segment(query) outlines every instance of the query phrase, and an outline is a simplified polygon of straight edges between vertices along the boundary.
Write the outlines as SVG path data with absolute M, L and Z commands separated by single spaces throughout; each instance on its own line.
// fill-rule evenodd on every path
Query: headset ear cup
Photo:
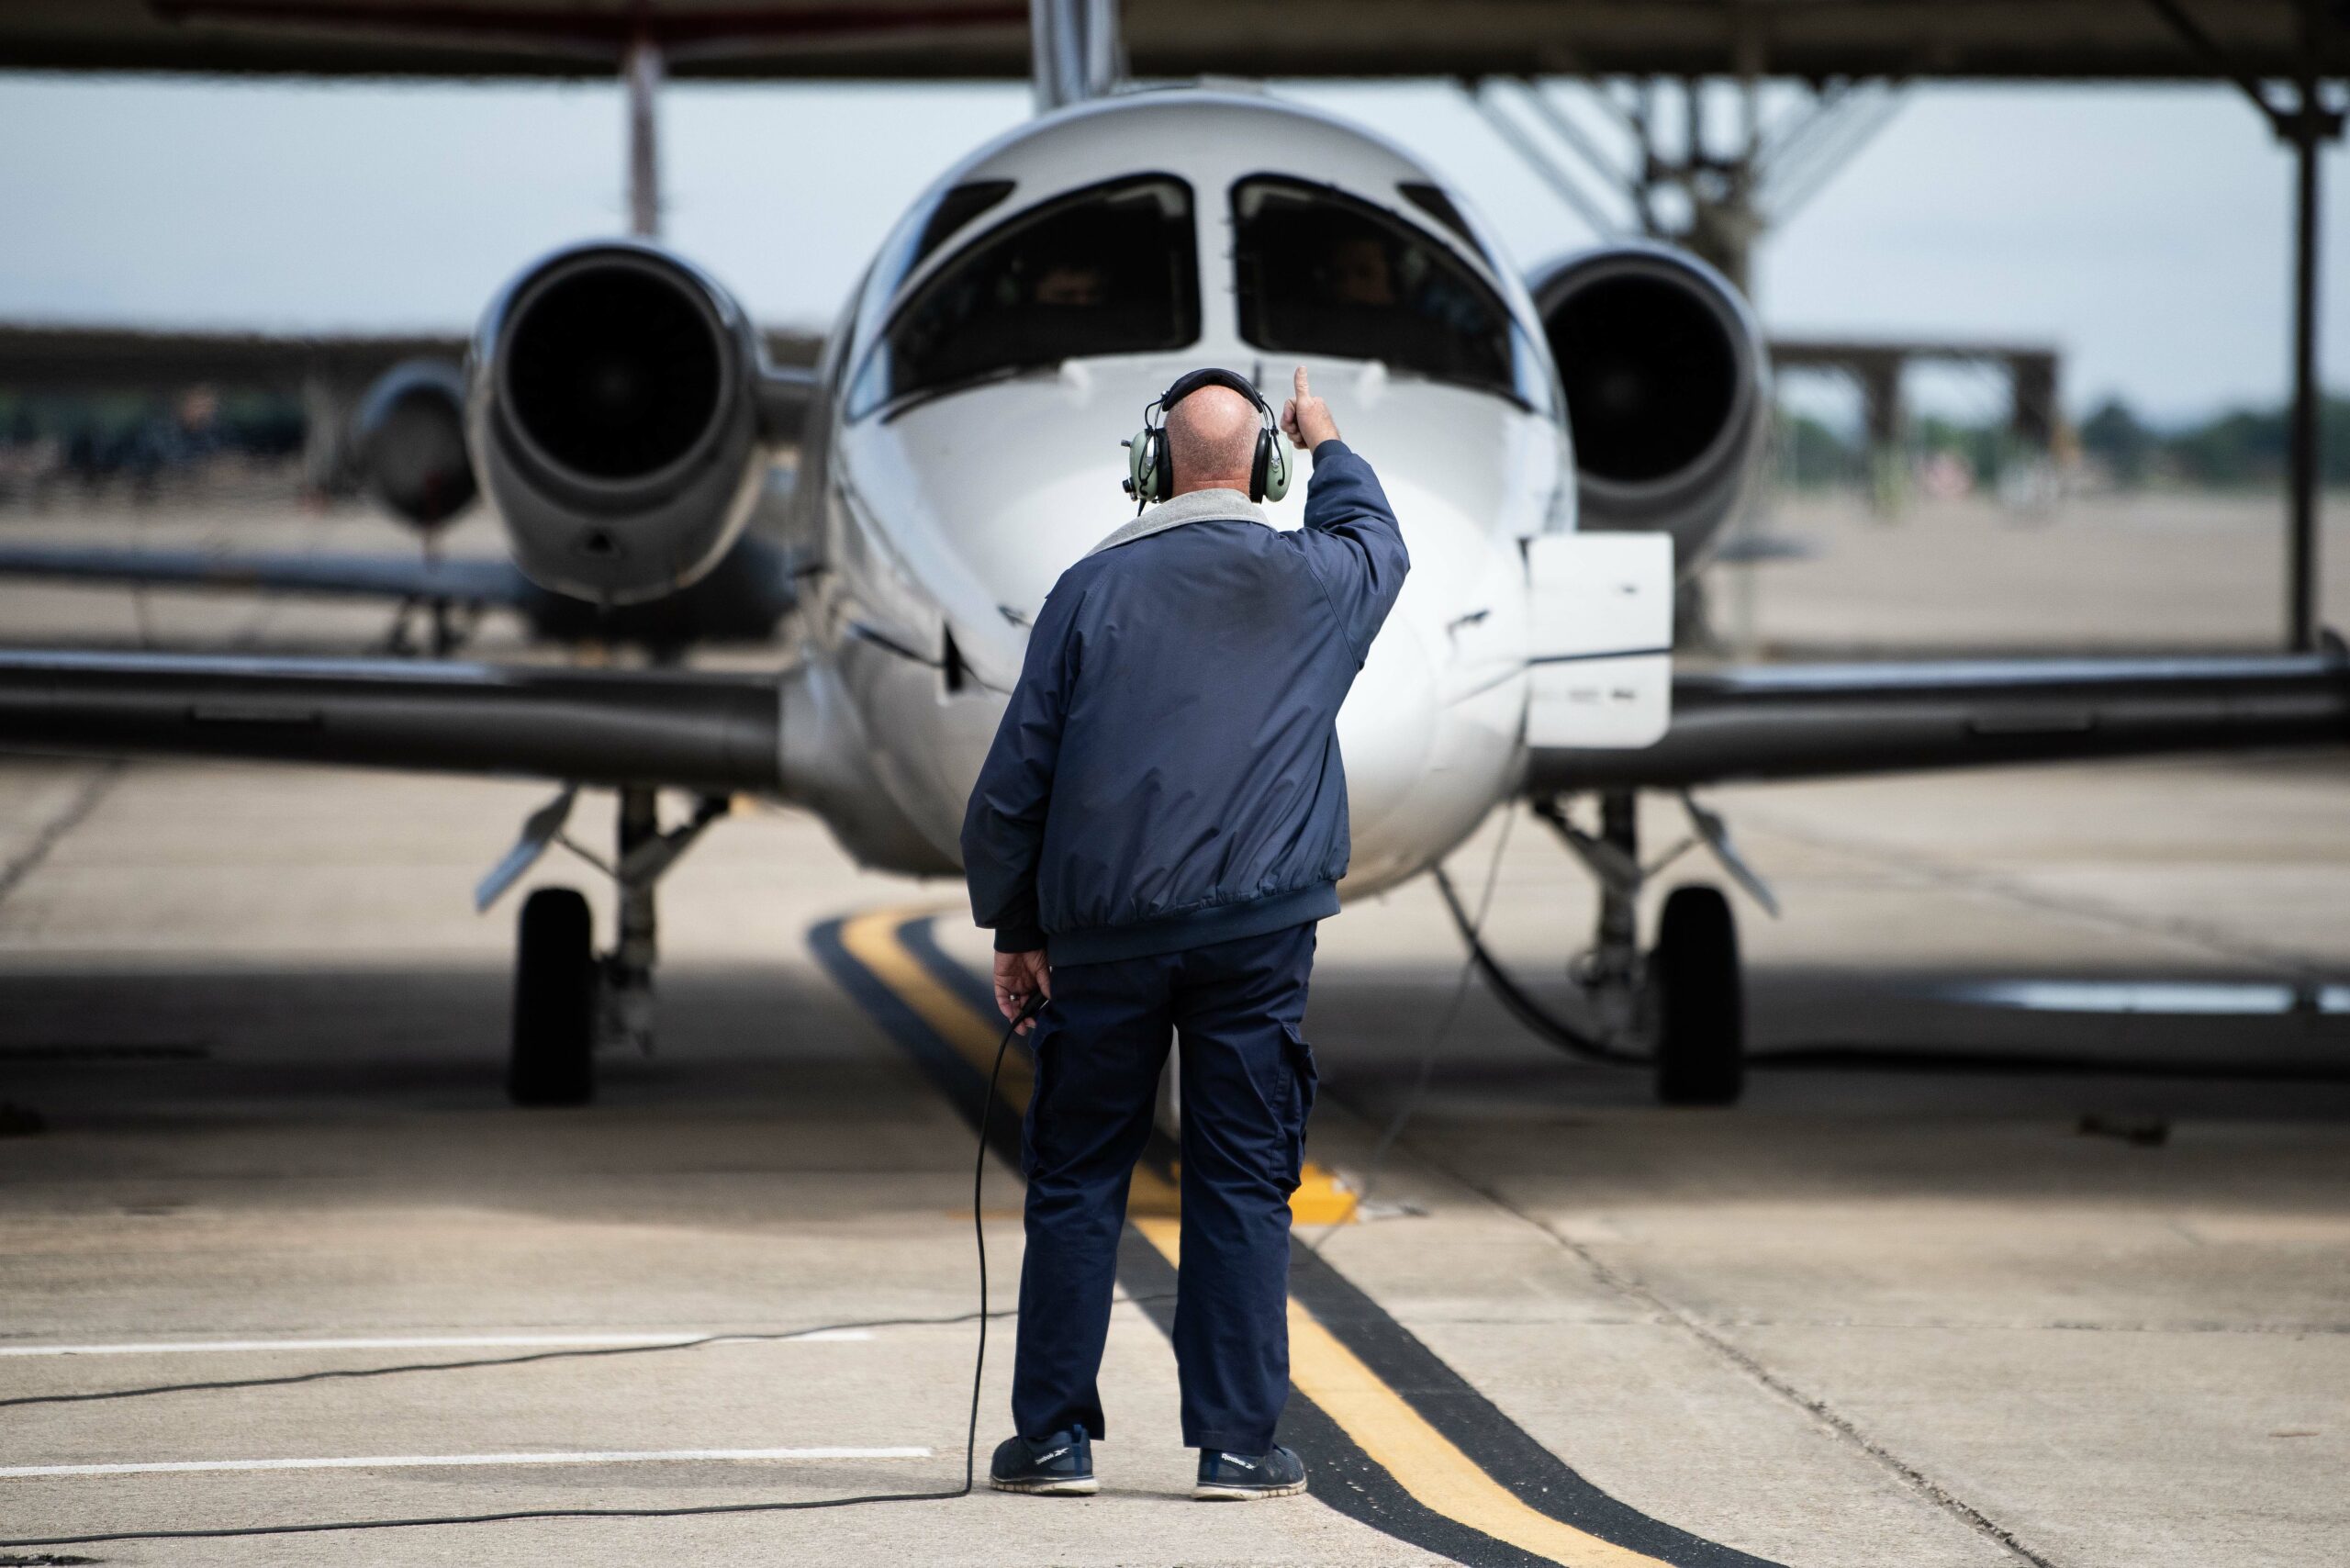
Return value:
M 1173 479 L 1169 440 L 1163 425 L 1151 431 L 1153 473 L 1150 498 L 1155 501 L 1164 501 L 1171 498 Z
M 1266 432 L 1260 430 L 1254 449 L 1249 486 L 1249 498 L 1252 502 L 1262 501 L 1267 498 L 1270 471 L 1271 444 Z
M 1278 502 L 1286 495 L 1290 483 L 1290 459 L 1282 445 L 1282 439 L 1277 431 L 1267 431 L 1260 437 L 1258 465 L 1258 488 L 1265 501 Z
M 1158 480 L 1156 464 L 1158 433 L 1147 426 L 1127 443 L 1129 465 L 1129 493 L 1138 500 L 1147 501 L 1158 498 L 1156 490 Z

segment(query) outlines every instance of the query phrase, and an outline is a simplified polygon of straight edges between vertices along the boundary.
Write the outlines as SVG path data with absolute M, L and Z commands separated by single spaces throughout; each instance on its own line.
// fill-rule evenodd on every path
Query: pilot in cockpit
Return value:
M 1332 245 L 1320 273 L 1326 295 L 1331 303 L 1371 308 L 1392 308 L 1399 302 L 1387 245 L 1371 235 L 1348 235 Z
M 1090 263 L 1077 260 L 1058 260 L 1042 268 L 1031 290 L 1031 302 L 1040 307 L 1068 308 L 1097 308 L 1107 301 L 1107 286 L 1102 268 Z

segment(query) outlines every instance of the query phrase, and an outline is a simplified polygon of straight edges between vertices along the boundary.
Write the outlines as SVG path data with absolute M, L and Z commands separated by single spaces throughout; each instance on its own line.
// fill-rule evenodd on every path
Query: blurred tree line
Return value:
M 2074 432 L 2080 454 L 2121 488 L 2157 485 L 2206 488 L 2275 488 L 2284 484 L 2289 443 L 2288 409 L 2232 409 L 2199 421 L 2165 425 L 2150 424 L 2121 398 L 2107 398 Z M 1802 490 L 1865 486 L 1870 473 L 1869 456 L 1861 440 L 1807 414 L 1782 413 L 1777 457 L 1784 483 Z M 1993 486 L 2009 465 L 2027 455 L 2002 419 L 1974 424 L 1930 414 L 1910 419 L 1903 443 L 1904 455 L 1918 464 L 1947 454 L 1964 465 L 1980 486 Z M 2350 397 L 2327 397 L 2321 409 L 2322 484 L 2350 487 Z
M 2084 454 L 2103 465 L 2116 484 L 2130 487 L 2159 481 L 2210 487 L 2275 487 L 2285 480 L 2289 446 L 2288 410 L 2234 409 L 2198 423 L 2164 428 L 2149 425 L 2122 399 L 2109 398 L 2080 425 L 2079 439 Z M 2330 487 L 2350 485 L 2350 398 L 2327 397 L 2321 406 L 2322 483 Z

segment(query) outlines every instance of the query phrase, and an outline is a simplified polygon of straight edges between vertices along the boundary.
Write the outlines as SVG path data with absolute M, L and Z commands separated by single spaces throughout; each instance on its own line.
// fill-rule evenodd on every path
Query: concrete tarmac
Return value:
M 1192 1505 L 1164 1332 L 1165 1218 L 1144 1216 L 1109 1343 L 1102 1495 L 1080 1502 L 1011 1498 L 0 1549 L 0 1562 L 278 1562 L 1404 1563 L 1427 1562 L 2136 1568 L 2340 1563 L 2350 1541 L 2350 764 L 2338 757 L 2256 757 L 1723 790 L 1712 798 L 1787 907 L 1777 922 L 1739 900 L 1755 1049 L 1874 1052 L 1869 1070 L 1760 1064 L 1735 1111 L 1660 1111 L 1641 1074 L 1585 1066 L 1536 1041 L 1475 986 L 1416 1084 L 1462 975 L 1460 940 L 1425 883 L 1361 902 L 1325 927 L 1310 1029 L 1325 1079 L 1308 1152 L 1366 1197 L 1360 1224 L 1301 1229 L 1293 1414 L 1332 1454 L 1312 1498 L 1247 1507 Z M 663 886 L 660 1048 L 606 1059 L 592 1108 L 519 1114 L 500 1095 L 514 902 L 476 918 L 468 897 L 544 787 L 229 766 L 0 760 L 0 1540 L 524 1512 L 743 1507 L 958 1484 L 974 1333 L 968 1063 L 993 1041 L 955 985 L 986 962 L 951 887 L 857 874 L 806 816 L 752 806 L 713 830 Z M 1935 501 L 1885 527 L 1836 502 L 1787 502 L 1776 525 L 1819 553 L 1714 580 L 1716 630 L 1783 653 L 2256 646 L 2274 636 L 2278 600 L 2274 502 L 2138 497 L 2029 514 Z M 0 634 L 17 644 L 337 651 L 382 638 L 382 606 L 16 585 L 0 596 Z M 1541 823 L 1491 822 L 1449 868 L 1472 901 L 1494 872 L 1490 947 L 1547 1004 L 1573 1006 L 1565 961 L 1589 938 L 1591 888 Z M 261 508 L 100 509 L 0 521 L 7 538 L 307 551 L 414 549 L 382 521 Z M 1018 1272 L 1018 1175 L 991 1160 L 986 1225 L 1001 1312 Z M 1900 1072 L 1920 1051 L 2118 1062 L 2136 1071 Z M 994 1319 L 979 1450 L 1002 1435 L 1013 1320 Z M 560 658 L 492 616 L 475 647 L 487 658 Z M 609 938 L 611 900 L 587 867 L 550 860 L 532 880 L 581 885 Z M 1642 824 L 1652 852 L 1685 834 L 1677 807 L 1650 802 Z M 885 910 L 859 962 L 829 923 Z M 452 548 L 495 554 L 495 527 L 476 516 Z M 1697 851 L 1661 880 L 1721 879 Z
M 758 808 L 718 826 L 665 885 L 659 1052 L 608 1058 L 594 1107 L 521 1114 L 500 1100 L 511 904 L 476 919 L 466 894 L 543 791 L 535 786 L 221 766 L 0 764 L 0 1540 L 547 1510 L 736 1506 L 957 1483 L 974 1331 L 968 1123 L 898 1034 L 811 956 L 811 929 L 857 911 L 953 909 L 957 890 L 856 874 L 807 817 Z M 1660 1111 L 1639 1076 L 1567 1060 L 1472 991 L 1394 1153 L 1371 1165 L 1460 977 L 1460 947 L 1430 889 L 1408 887 L 1327 924 L 1309 1027 L 1326 1078 L 1310 1153 L 1370 1193 L 1366 1221 L 1325 1231 L 1324 1261 L 1518 1434 L 1628 1511 L 1695 1541 L 1648 1560 L 1835 1566 L 2333 1564 L 2350 1541 L 2350 1085 L 2112 1076 L 1761 1070 L 1735 1111 Z M 2047 1051 L 2336 1072 L 2350 1065 L 2342 955 L 2350 946 L 2350 767 L 2288 757 L 1730 790 L 1717 799 L 1789 911 L 1779 923 L 1741 903 L 1756 1043 Z M 1102 1495 L 1076 1502 L 993 1496 L 811 1511 L 571 1519 L 35 1549 L 122 1563 L 473 1562 L 1408 1563 L 1445 1556 L 1317 1497 L 1242 1507 L 1189 1503 L 1171 1358 L 1148 1301 L 1121 1305 L 1110 1340 Z M 1562 964 L 1588 930 L 1590 892 L 1541 824 L 1520 816 L 1496 862 L 1497 818 L 1452 861 L 1471 897 L 1497 863 L 1492 945 L 1546 999 L 1570 1005 Z M 1019 1181 L 992 1161 L 986 1221 L 1001 1308 L 1017 1274 Z M 1445 1462 L 1326 1383 L 1315 1391 L 1402 1466 Z M 1602 1539 L 1537 1551 L 1488 1541 L 1470 1561 L 1627 1562 Z M 1012 1323 L 992 1336 L 980 1451 L 1002 1433 Z M 946 961 L 976 969 L 985 944 L 950 912 L 932 927 Z M 609 931 L 610 903 L 586 868 L 548 863 L 534 880 L 578 882 Z M 1986 981 L 2091 1013 L 1966 1002 Z M 1494 1496 L 1427 1487 L 1491 1522 Z M 1645 825 L 1667 847 L 1678 813 L 1660 806 Z M 643 1341 L 759 1335 L 683 1349 Z

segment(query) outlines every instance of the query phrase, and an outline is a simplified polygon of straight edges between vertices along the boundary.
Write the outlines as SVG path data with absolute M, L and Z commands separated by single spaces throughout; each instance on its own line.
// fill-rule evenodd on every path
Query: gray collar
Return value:
M 1205 521 L 1247 521 L 1270 528 L 1274 525 L 1264 509 L 1236 488 L 1211 488 L 1188 492 L 1143 511 L 1097 543 L 1089 554 L 1097 554 L 1191 522 Z

